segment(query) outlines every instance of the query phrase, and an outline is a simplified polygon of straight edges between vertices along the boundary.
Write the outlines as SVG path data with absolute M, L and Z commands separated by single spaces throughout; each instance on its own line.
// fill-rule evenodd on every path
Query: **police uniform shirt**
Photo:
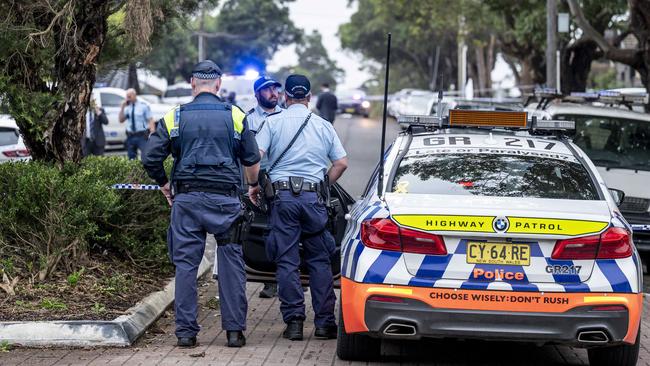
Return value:
M 257 106 L 250 111 L 247 115 L 246 119 L 248 123 L 248 128 L 256 135 L 261 126 L 263 128 L 263 123 L 267 118 L 270 114 L 280 112 L 282 111 L 282 107 L 276 106 L 274 111 L 270 113 L 261 108 L 258 104 Z M 260 162 L 260 169 L 267 169 L 269 164 L 268 158 L 265 154 L 262 158 Z
M 126 126 L 126 131 L 130 133 L 137 132 L 141 132 L 149 129 L 149 121 L 152 117 L 152 113 L 150 107 L 146 104 L 138 100 L 133 104 L 129 104 L 124 107 L 124 114 L 126 118 L 125 122 Z M 135 125 L 135 130 L 133 130 L 132 125 Z
M 309 122 L 288 152 L 271 172 L 270 177 L 273 182 L 287 180 L 292 176 L 305 178 L 308 182 L 316 183 L 322 181 L 332 161 L 338 160 L 347 156 L 346 152 L 341 143 L 332 124 L 313 113 Z M 283 152 L 297 132 L 310 112 L 303 104 L 294 104 L 281 112 L 268 117 L 267 121 L 258 133 L 256 137 L 259 148 L 268 156 L 269 162 L 275 162 L 279 156 Z

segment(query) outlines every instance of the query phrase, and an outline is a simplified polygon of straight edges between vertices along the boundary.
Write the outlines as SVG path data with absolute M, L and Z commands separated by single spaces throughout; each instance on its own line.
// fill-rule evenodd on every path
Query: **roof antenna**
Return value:
M 385 143 L 386 132 L 387 114 L 388 85 L 389 81 L 390 54 L 391 44 L 391 33 L 387 33 L 387 48 L 386 55 L 384 95 L 383 102 L 383 116 L 382 125 L 381 146 L 379 162 L 378 179 L 377 193 L 380 198 L 382 195 L 383 187 L 384 165 Z
M 441 80 L 439 85 L 440 85 L 438 93 L 438 99 L 436 111 L 437 116 L 442 122 L 443 117 L 442 115 L 443 111 L 443 107 L 442 102 L 443 98 L 444 78 L 444 74 L 442 73 L 441 72 L 440 77 Z

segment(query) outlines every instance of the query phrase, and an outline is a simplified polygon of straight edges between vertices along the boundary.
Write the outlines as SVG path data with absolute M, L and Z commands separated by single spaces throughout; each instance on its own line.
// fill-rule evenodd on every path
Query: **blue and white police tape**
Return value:
M 121 190 L 160 190 L 160 186 L 158 185 L 146 184 L 115 184 L 111 186 L 112 189 Z
M 636 231 L 650 231 L 650 225 L 635 224 L 631 224 L 633 230 Z

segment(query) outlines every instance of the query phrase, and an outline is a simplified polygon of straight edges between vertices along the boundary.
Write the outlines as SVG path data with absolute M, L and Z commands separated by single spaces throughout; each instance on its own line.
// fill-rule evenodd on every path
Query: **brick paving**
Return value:
M 588 365 L 586 350 L 552 346 L 537 347 L 533 345 L 501 342 L 457 341 L 432 341 L 408 342 L 387 346 L 384 352 L 390 355 L 383 357 L 381 362 L 353 363 L 339 360 L 335 354 L 336 340 L 319 340 L 313 338 L 313 324 L 310 317 L 305 323 L 305 342 L 291 342 L 280 337 L 284 326 L 281 318 L 277 299 L 258 299 L 257 294 L 262 286 L 258 284 L 248 283 L 249 310 L 248 315 L 247 346 L 239 349 L 225 348 L 225 333 L 221 331 L 219 311 L 205 307 L 210 297 L 216 293 L 216 287 L 211 280 L 202 282 L 200 294 L 200 323 L 203 327 L 199 337 L 200 346 L 186 351 L 175 346 L 173 314 L 169 312 L 155 324 L 149 332 L 131 348 L 67 349 L 31 349 L 19 348 L 6 353 L 0 353 L 0 365 L 58 365 L 134 365 L 267 365 L 271 366 L 308 365 L 445 365 L 449 366 L 472 365 Z M 647 320 L 642 326 L 642 344 L 639 365 L 650 365 L 650 331 Z M 646 302 L 644 313 L 647 318 L 649 309 Z

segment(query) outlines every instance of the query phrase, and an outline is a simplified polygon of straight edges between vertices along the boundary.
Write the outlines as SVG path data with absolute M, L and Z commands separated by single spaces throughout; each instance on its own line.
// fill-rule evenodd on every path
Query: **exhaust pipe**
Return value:
M 384 328 L 383 334 L 389 336 L 398 336 L 396 337 L 405 336 L 415 336 L 417 332 L 415 326 L 409 324 L 395 323 L 391 323 Z
M 578 334 L 578 340 L 580 343 L 593 344 L 604 344 L 609 342 L 609 337 L 604 331 L 598 330 L 596 331 L 583 331 Z

